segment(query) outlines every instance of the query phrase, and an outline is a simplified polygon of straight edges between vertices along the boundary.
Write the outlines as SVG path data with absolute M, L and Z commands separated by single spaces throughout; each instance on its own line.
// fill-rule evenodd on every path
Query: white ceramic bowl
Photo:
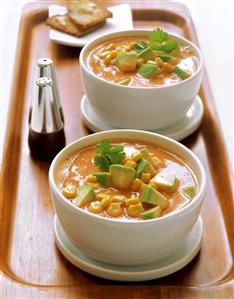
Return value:
M 100 43 L 122 37 L 143 36 L 148 36 L 150 30 L 129 30 L 102 36 L 87 44 L 82 50 L 80 54 L 81 76 L 84 90 L 95 113 L 111 125 L 117 128 L 122 128 L 143 129 L 147 130 L 163 128 L 171 125 L 185 116 L 186 112 L 191 106 L 200 87 L 203 71 L 203 60 L 200 50 L 191 42 L 181 37 L 170 34 L 171 37 L 175 37 L 181 44 L 190 46 L 193 50 L 198 59 L 199 63 L 196 71 L 192 76 L 185 80 L 168 86 L 156 87 L 140 87 L 122 86 L 103 79 L 94 74 L 88 67 L 86 62 L 89 52 Z
M 137 265 L 149 263 L 165 257 L 173 252 L 182 242 L 192 229 L 199 215 L 200 210 L 205 190 L 206 180 L 204 169 L 196 156 L 187 148 L 181 144 L 169 138 L 156 134 L 142 131 L 132 130 L 114 130 L 93 134 L 82 138 L 72 143 L 66 147 L 56 156 L 51 165 L 49 172 L 49 182 L 53 201 L 56 212 L 60 222 L 63 228 L 72 241 L 89 256 L 95 259 L 109 263 L 124 265 Z M 75 153 L 81 149 L 99 142 L 104 138 L 113 139 L 123 138 L 127 140 L 138 140 L 144 142 L 150 142 L 167 150 L 175 154 L 180 157 L 189 164 L 192 168 L 198 180 L 199 186 L 199 191 L 195 198 L 186 206 L 176 211 L 157 219 L 140 221 L 130 220 L 126 221 L 115 219 L 107 218 L 87 212 L 77 207 L 64 197 L 56 185 L 55 180 L 55 176 L 61 160 Z

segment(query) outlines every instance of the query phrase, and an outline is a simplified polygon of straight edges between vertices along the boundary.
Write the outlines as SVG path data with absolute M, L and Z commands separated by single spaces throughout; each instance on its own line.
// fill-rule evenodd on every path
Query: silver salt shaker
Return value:
M 31 116 L 29 126 L 29 132 L 28 141 L 30 150 L 33 157 L 44 160 L 51 159 L 65 146 L 65 142 L 64 125 L 61 116 L 58 102 L 57 93 L 55 93 L 55 88 L 52 87 L 54 83 L 52 79 L 48 77 L 41 77 L 37 79 L 35 84 L 31 110 Z
M 56 74 L 54 68 L 54 64 L 52 59 L 48 58 L 41 58 L 37 60 L 37 62 L 36 79 L 40 78 L 41 77 L 46 77 L 51 78 L 53 82 L 53 86 L 52 87 L 57 100 L 61 117 L 61 118 L 64 123 L 64 118 L 61 104 L 60 97 L 58 89 L 58 86 Z M 29 121 L 30 123 L 31 113 L 32 107 L 30 107 L 29 116 Z

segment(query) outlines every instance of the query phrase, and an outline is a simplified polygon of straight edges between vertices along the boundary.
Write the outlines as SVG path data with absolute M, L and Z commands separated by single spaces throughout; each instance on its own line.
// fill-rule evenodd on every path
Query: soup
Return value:
M 73 204 L 87 212 L 110 218 L 140 221 L 161 217 L 168 214 L 189 204 L 198 191 L 198 186 L 196 178 L 191 168 L 183 161 L 179 158 L 161 148 L 149 143 L 143 143 L 139 141 L 111 140 L 102 140 L 99 144 L 85 148 L 65 159 L 60 165 L 56 173 L 56 182 L 60 189 L 63 196 Z
M 129 37 L 107 41 L 97 46 L 91 50 L 87 58 L 87 64 L 94 74 L 103 79 L 117 84 L 129 86 L 143 87 L 166 86 L 182 81 L 190 77 L 197 70 L 198 64 L 198 60 L 190 47 L 180 44 L 177 39 L 170 38 L 168 34 L 161 29 L 158 28 L 150 33 L 149 37 Z

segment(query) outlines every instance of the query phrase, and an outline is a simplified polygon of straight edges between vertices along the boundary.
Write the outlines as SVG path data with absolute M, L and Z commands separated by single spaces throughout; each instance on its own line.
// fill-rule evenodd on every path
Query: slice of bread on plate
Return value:
M 77 26 L 74 22 L 72 22 L 68 16 L 68 14 L 64 14 L 66 15 L 55 15 L 47 19 L 47 24 L 51 27 L 55 29 L 74 36 L 79 37 L 88 33 L 95 30 L 104 24 L 104 22 L 99 23 L 92 27 L 85 28 L 81 28 Z
M 69 11 L 68 15 L 72 22 L 73 22 L 79 27 L 83 29 L 89 28 L 103 22 L 108 18 L 112 18 L 112 13 L 105 8 L 104 8 L 93 2 L 89 1 L 81 0 L 82 1 L 75 0 L 69 1 L 68 10 Z

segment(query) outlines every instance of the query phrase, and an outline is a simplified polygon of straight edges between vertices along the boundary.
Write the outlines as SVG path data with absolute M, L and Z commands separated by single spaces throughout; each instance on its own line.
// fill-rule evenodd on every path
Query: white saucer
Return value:
M 203 230 L 203 226 L 201 218 L 198 219 L 188 237 L 184 241 L 183 243 L 173 254 L 166 258 L 157 262 L 150 264 L 138 266 L 118 266 L 97 261 L 86 256 L 66 235 L 56 215 L 55 214 L 54 223 L 55 237 L 57 246 L 64 256 L 74 265 L 84 271 L 99 277 L 112 280 L 121 281 L 145 281 L 160 278 L 173 273 L 181 269 L 189 263 L 196 255 L 200 249 Z
M 201 98 L 197 95 L 193 104 L 186 114 L 184 118 L 172 125 L 163 129 L 153 130 L 153 132 L 172 138 L 175 140 L 179 141 L 190 135 L 197 130 L 201 123 L 203 115 L 203 104 Z M 85 124 L 91 131 L 96 132 L 117 129 L 106 122 L 97 115 L 93 110 L 90 104 L 86 95 L 84 95 L 81 100 L 81 111 L 83 120 Z
M 49 38 L 55 42 L 60 44 L 77 47 L 82 47 L 89 42 L 99 36 L 113 32 L 125 30 L 129 30 L 133 29 L 132 14 L 131 9 L 129 4 L 123 4 L 107 8 L 113 13 L 113 17 L 107 20 L 105 24 L 101 27 L 90 33 L 79 38 L 59 31 L 54 29 L 49 29 Z M 62 15 L 67 12 L 67 8 L 65 6 L 51 5 L 48 8 L 48 13 L 50 17 L 54 15 Z

